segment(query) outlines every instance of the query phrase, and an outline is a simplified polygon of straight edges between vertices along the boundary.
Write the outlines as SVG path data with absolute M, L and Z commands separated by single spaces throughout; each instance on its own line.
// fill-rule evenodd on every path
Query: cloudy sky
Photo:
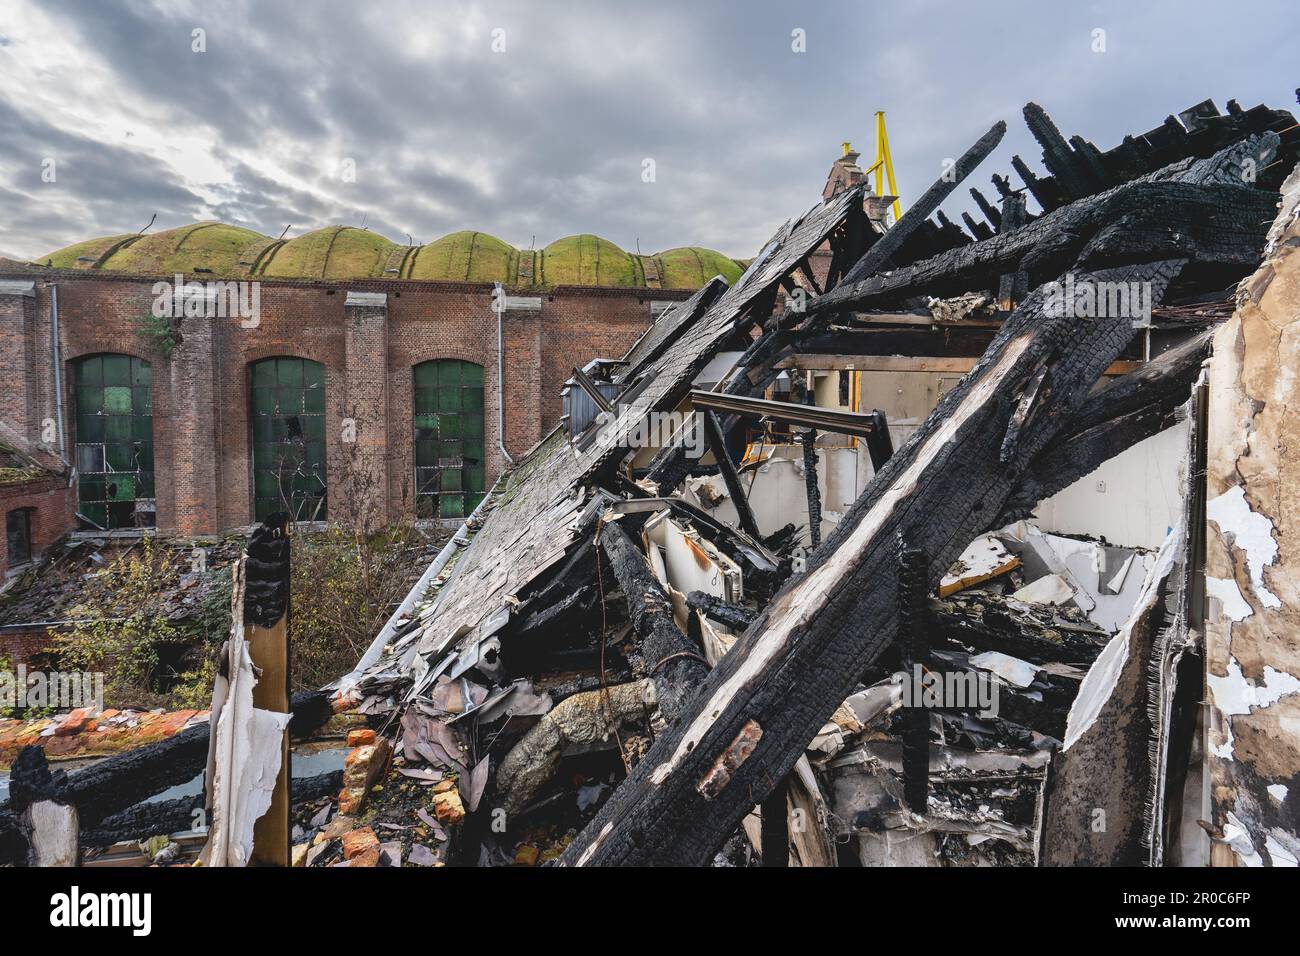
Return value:
M 1008 172 L 1012 151 L 1041 165 L 1019 113 L 1028 99 L 1046 106 L 1065 134 L 1079 133 L 1106 148 L 1205 98 L 1295 109 L 1297 29 L 1292 0 L 1255 0 L 1241 29 L 1230 24 L 1234 11 L 1217 2 L 897 2 L 662 0 L 559 3 L 227 0 L 217 2 L 0 0 L 0 252 L 33 257 L 83 238 L 139 230 L 157 213 L 156 230 L 213 217 L 278 236 L 336 223 L 364 225 L 397 241 L 426 242 L 462 227 L 484 230 L 525 248 L 578 232 L 596 232 L 633 251 L 697 244 L 749 257 L 781 222 L 815 202 L 843 139 L 874 157 L 873 111 L 884 109 L 904 204 L 999 117 L 1012 126 L 1004 144 L 972 180 L 984 188 L 991 172 Z M 642 181 L 646 158 L 654 161 L 654 182 Z M 1096 30 L 1104 30 L 1104 52 L 1094 51 Z M 53 159 L 54 183 L 42 180 Z

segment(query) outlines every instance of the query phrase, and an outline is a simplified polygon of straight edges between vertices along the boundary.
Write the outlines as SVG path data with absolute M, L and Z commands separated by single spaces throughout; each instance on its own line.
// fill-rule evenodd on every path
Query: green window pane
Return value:
M 133 358 L 131 366 L 131 383 L 136 386 L 149 386 L 151 383 L 151 373 L 149 364 L 146 362 L 137 358 Z
M 131 362 L 130 357 L 122 355 L 107 355 L 102 357 L 103 365 L 103 380 L 105 385 L 129 386 L 131 382 Z
M 101 503 L 83 502 L 79 506 L 80 512 L 88 519 L 101 527 L 105 527 L 107 523 L 107 509 L 105 505 Z
M 105 418 L 105 441 L 112 443 L 128 443 L 133 439 L 132 430 L 133 418 L 128 415 L 113 415 Z
M 309 414 L 324 414 L 326 399 L 324 385 L 313 385 L 307 387 L 304 393 L 304 411 Z
M 100 442 L 104 441 L 105 425 L 105 417 L 97 415 L 77 415 L 77 432 L 76 436 L 78 442 Z
M 126 386 L 105 386 L 103 390 L 103 410 L 109 415 L 131 415 L 133 405 L 131 388 Z
M 134 411 L 138 414 L 143 414 L 147 415 L 152 413 L 152 391 L 150 386 L 133 386 L 133 397 Z
M 323 519 L 325 515 L 325 370 L 322 364 L 299 358 L 282 357 L 263 360 L 253 364 L 250 376 L 252 417 L 254 509 L 259 520 L 286 508 L 299 520 Z
M 77 380 L 79 384 L 88 385 L 99 385 L 103 384 L 102 371 L 102 359 L 97 356 L 80 360 L 77 366 Z
M 277 368 L 277 384 L 283 386 L 293 386 L 301 389 L 303 383 L 303 367 L 301 360 L 288 359 L 279 361 Z
M 439 386 L 436 391 L 436 410 L 441 411 L 458 411 L 460 407 L 460 388 L 453 386 Z
M 479 494 L 467 495 L 466 498 L 465 507 L 470 511 L 474 511 L 486 496 L 480 492 Z
M 417 467 L 434 466 L 438 465 L 438 458 L 437 443 L 433 442 L 416 442 L 416 463 Z
M 119 501 L 134 501 L 136 488 L 134 475 L 111 474 L 106 476 L 105 485 L 108 499 Z
M 485 480 L 482 462 L 484 397 L 483 392 L 484 371 L 481 365 L 457 360 L 437 360 L 416 365 L 413 370 L 412 419 L 416 481 L 416 516 L 451 518 L 462 517 L 481 500 Z
M 129 472 L 135 470 L 135 458 L 134 449 L 129 445 L 105 445 L 105 452 L 106 470 L 111 471 Z
M 103 404 L 103 387 L 79 387 L 76 391 L 77 414 L 92 415 L 102 412 Z

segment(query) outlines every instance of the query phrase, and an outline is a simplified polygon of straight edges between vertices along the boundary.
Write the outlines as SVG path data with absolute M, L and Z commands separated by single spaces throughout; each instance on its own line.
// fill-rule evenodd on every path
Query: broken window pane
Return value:
M 250 426 L 253 443 L 253 485 L 255 518 L 260 521 L 279 511 L 288 511 L 298 520 L 322 520 L 326 517 L 325 410 L 325 371 L 323 365 L 306 359 L 284 357 L 267 359 L 252 363 L 250 375 Z
M 97 355 L 79 360 L 73 365 L 76 433 L 76 460 L 78 475 L 78 511 L 90 524 L 102 528 L 152 527 L 155 522 L 153 488 L 151 373 L 149 362 L 126 355 Z
M 419 517 L 462 517 L 472 511 L 483 498 L 484 399 L 482 366 L 457 360 L 436 360 L 416 365 L 413 370 L 413 399 L 414 461 L 416 472 L 416 510 Z

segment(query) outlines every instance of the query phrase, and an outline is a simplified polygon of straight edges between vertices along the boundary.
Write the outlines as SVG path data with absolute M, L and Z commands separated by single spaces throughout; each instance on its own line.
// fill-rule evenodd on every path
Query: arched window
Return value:
M 267 358 L 251 364 L 250 414 L 253 449 L 254 512 L 256 520 L 261 521 L 278 511 L 287 511 L 298 521 L 324 520 L 326 515 L 325 370 L 322 364 L 305 358 Z
M 151 375 L 149 362 L 126 355 L 106 354 L 79 359 L 73 363 L 76 436 L 76 458 L 79 513 L 84 522 L 101 529 L 152 527 L 156 522 L 152 428 Z
M 454 518 L 469 515 L 485 495 L 485 465 L 483 368 L 473 363 L 456 360 L 434 360 L 414 366 L 413 410 L 416 504 L 417 516 Z

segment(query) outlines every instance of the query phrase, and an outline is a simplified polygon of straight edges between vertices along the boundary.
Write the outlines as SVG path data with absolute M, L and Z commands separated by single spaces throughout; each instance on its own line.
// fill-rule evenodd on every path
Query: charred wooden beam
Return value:
M 761 534 L 733 461 L 727 448 L 723 430 L 714 411 L 701 410 L 706 440 L 721 473 L 738 516 L 741 527 L 745 532 L 755 538 L 760 538 Z
M 863 256 L 845 275 L 842 281 L 848 283 L 859 281 L 887 267 L 909 237 L 919 228 L 947 197 L 992 151 L 1001 141 L 1006 131 L 1006 123 L 1000 120 L 960 157 L 953 167 L 947 169 L 881 238 L 871 246 Z
M 792 579 L 713 671 L 682 716 L 657 742 L 563 855 L 571 866 L 706 862 L 754 804 L 790 772 L 804 748 L 898 631 L 897 539 L 901 533 L 928 555 L 927 586 L 932 586 L 1011 494 L 1015 472 L 1000 461 L 1003 438 L 1021 395 L 1044 361 L 1052 362 L 1053 388 L 1038 393 L 1038 408 L 1025 421 L 1017 444 L 1022 461 L 1032 461 L 1086 398 L 1091 386 L 1134 334 L 1131 319 L 1100 318 L 1083 323 L 1049 314 L 1046 290 L 1038 290 L 1009 319 L 979 366 L 944 399 L 906 446 L 893 457 L 809 561 L 809 571 Z M 1185 262 L 1151 263 L 1087 275 L 1086 282 L 1150 281 L 1156 299 Z
M 670 722 L 678 716 L 709 672 L 709 666 L 697 647 L 678 628 L 673 618 L 671 602 L 663 587 L 654 576 L 646 558 L 616 520 L 601 525 L 599 540 L 621 589 L 626 598 L 634 629 L 639 639 L 662 713 Z
M 93 827 L 106 817 L 132 806 L 170 787 L 187 782 L 205 770 L 208 748 L 209 724 L 200 724 L 181 731 L 166 740 L 106 759 L 69 777 L 67 787 L 69 798 L 77 807 L 84 826 Z M 295 695 L 290 706 L 294 716 L 289 725 L 290 735 L 301 735 L 323 724 L 332 714 L 328 692 L 318 691 Z
M 1019 228 L 1000 231 L 996 236 L 861 281 L 845 282 L 807 305 L 809 318 L 828 311 L 873 309 L 923 293 L 931 296 L 956 295 L 975 289 L 995 288 L 1001 275 L 1025 270 L 1032 288 L 1071 269 L 1104 268 L 1119 262 L 1190 256 L 1247 269 L 1257 263 L 1265 230 L 1276 205 L 1276 194 L 1245 185 L 1239 169 L 1246 159 L 1271 155 L 1277 141 L 1244 141 L 1200 162 L 1177 165 L 1054 210 Z
M 812 548 L 817 547 L 821 541 L 821 501 L 818 481 L 817 458 L 815 445 L 817 434 L 815 429 L 810 429 L 797 436 L 802 445 L 805 483 L 809 523 L 809 536 Z
M 927 561 L 923 551 L 903 546 L 899 558 L 899 639 L 903 671 L 907 679 L 911 679 L 914 667 L 928 657 Z M 913 700 L 904 708 L 901 733 L 904 798 L 913 813 L 924 814 L 927 808 L 929 777 L 929 712 L 920 701 Z
M 703 613 L 707 616 L 728 627 L 742 631 L 750 625 L 757 616 L 755 612 L 741 605 L 732 603 L 702 591 L 690 591 L 686 598 L 688 606 Z

